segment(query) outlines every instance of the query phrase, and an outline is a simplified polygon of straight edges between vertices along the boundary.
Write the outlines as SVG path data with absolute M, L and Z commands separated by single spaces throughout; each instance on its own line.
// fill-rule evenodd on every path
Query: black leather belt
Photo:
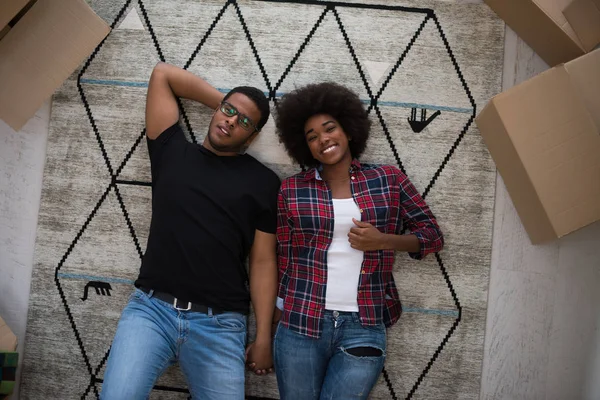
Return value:
M 172 305 L 176 309 L 180 311 L 188 311 L 199 312 L 203 313 L 208 314 L 210 309 L 212 310 L 212 314 L 215 315 L 224 313 L 224 311 L 219 309 L 214 308 L 199 304 L 184 301 L 164 292 L 153 291 L 152 289 L 141 287 L 138 288 L 150 296 L 150 292 L 152 292 L 151 296 L 168 303 Z

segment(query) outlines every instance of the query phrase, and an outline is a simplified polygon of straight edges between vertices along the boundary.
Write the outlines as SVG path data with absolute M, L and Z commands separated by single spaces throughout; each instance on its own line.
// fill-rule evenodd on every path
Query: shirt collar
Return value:
M 320 172 L 323 168 L 321 164 L 319 166 L 311 168 L 305 175 L 305 179 L 306 181 L 314 179 L 322 181 L 323 180 L 320 174 Z M 356 172 L 361 170 L 361 165 L 358 159 L 353 159 L 351 165 L 349 169 L 349 173 L 352 174 Z

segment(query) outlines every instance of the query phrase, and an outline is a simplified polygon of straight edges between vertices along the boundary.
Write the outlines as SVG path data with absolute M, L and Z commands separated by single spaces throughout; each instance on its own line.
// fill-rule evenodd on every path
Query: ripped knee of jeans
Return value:
M 380 357 L 383 355 L 383 351 L 380 349 L 373 347 L 352 347 L 354 348 L 345 349 L 345 352 L 353 356 L 360 357 Z

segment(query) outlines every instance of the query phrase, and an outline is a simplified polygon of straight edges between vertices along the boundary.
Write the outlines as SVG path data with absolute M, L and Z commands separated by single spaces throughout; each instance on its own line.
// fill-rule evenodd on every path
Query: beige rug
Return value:
M 100 391 L 106 358 L 120 313 L 130 293 L 146 243 L 150 217 L 150 169 L 143 132 L 146 84 L 153 66 L 160 59 L 189 69 L 224 91 L 241 84 L 257 86 L 274 98 L 302 84 L 327 80 L 343 83 L 358 92 L 369 108 L 375 126 L 363 161 L 400 165 L 426 198 L 447 237 L 445 250 L 418 263 L 399 253 L 395 273 L 405 311 L 399 323 L 390 330 L 386 372 L 372 394 L 372 399 L 479 399 L 491 245 L 495 170 L 472 119 L 490 97 L 500 91 L 504 25 L 486 5 L 456 0 L 323 2 L 319 1 L 273 1 L 161 0 L 143 1 L 91 0 L 92 7 L 115 28 L 95 54 L 54 95 L 38 233 L 26 343 L 22 399 L 59 399 L 96 398 Z M 249 151 L 283 177 L 298 171 L 276 140 L 272 119 Z M 193 141 L 202 142 L 211 113 L 190 102 L 183 102 L 183 122 Z M 184 399 L 188 396 L 180 371 L 175 366 L 160 380 L 151 398 Z M 257 377 L 248 374 L 247 395 L 278 399 L 274 376 Z

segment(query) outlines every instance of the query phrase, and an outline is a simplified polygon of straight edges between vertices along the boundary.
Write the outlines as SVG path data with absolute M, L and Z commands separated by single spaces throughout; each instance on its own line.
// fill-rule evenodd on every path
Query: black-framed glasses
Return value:
M 247 131 L 251 131 L 258 130 L 253 122 L 249 117 L 244 114 L 240 113 L 236 108 L 229 103 L 223 100 L 219 108 L 222 113 L 229 117 L 234 117 L 232 116 L 238 115 L 237 121 L 240 126 Z

